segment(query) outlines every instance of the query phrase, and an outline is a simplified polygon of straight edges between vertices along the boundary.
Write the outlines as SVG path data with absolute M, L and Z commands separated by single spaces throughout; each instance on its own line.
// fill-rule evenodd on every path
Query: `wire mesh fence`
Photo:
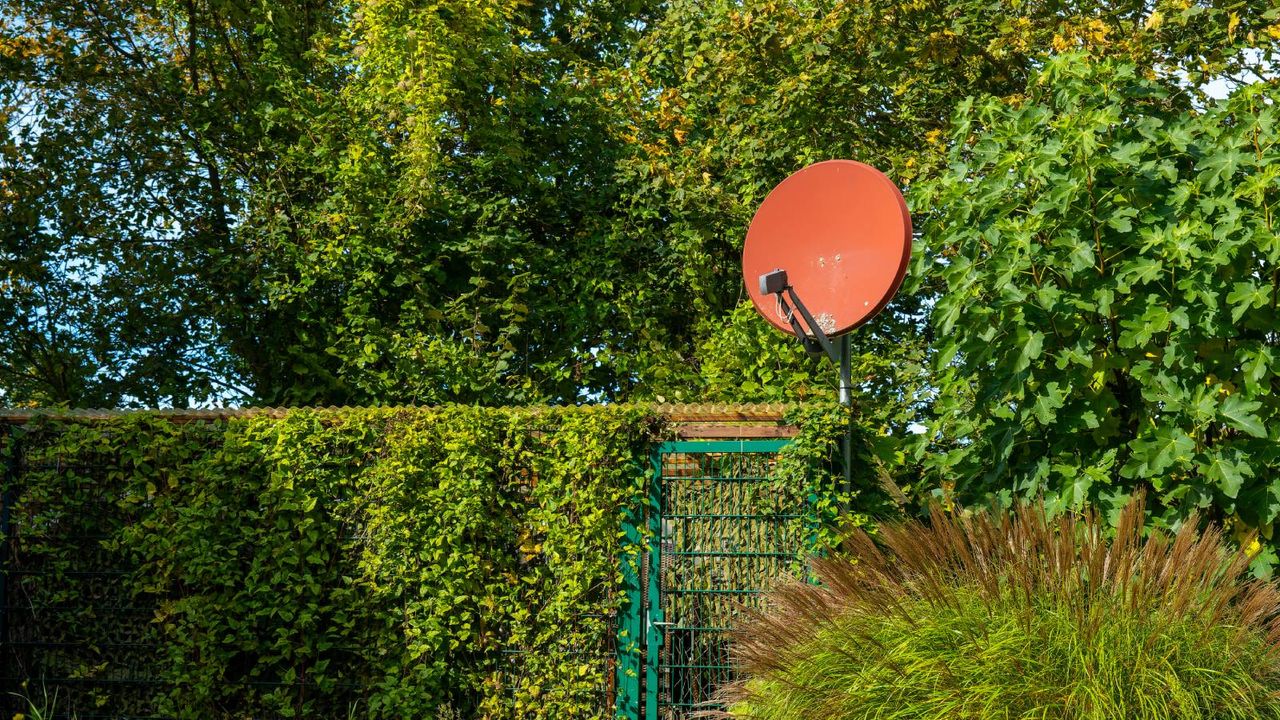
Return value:
M 147 496 L 130 495 L 119 452 L 60 454 L 51 438 L 30 433 L 9 447 L 0 511 L 0 718 L 39 708 L 53 711 L 47 717 L 162 719 L 193 716 L 181 711 L 182 681 L 167 672 L 175 608 L 184 601 L 184 587 L 152 582 L 123 536 L 131 527 L 154 521 Z M 546 656 L 573 659 L 591 678 L 589 696 L 581 704 L 583 717 L 677 720 L 714 705 L 716 688 L 734 676 L 728 649 L 731 628 L 744 610 L 755 605 L 773 580 L 803 573 L 811 520 L 805 488 L 781 488 L 776 477 L 777 453 L 786 441 L 663 443 L 648 504 L 658 515 L 641 519 L 656 530 L 642 541 L 659 568 L 638 581 L 646 596 L 631 611 L 643 614 L 639 627 L 656 623 L 637 688 L 647 703 L 623 709 L 618 675 L 620 614 L 585 613 L 575 620 L 579 631 L 559 637 L 554 629 L 503 645 L 493 656 L 488 684 L 510 699 L 529 692 L 524 673 Z M 224 691 L 214 712 L 217 717 L 286 717 L 258 700 L 269 695 L 320 697 L 325 717 L 364 717 L 369 688 L 382 681 L 367 665 L 369 650 L 358 631 L 336 637 L 322 656 L 340 682 L 319 683 L 260 662 L 249 652 L 226 659 L 216 683 L 246 691 Z M 339 563 L 359 555 L 367 530 L 357 518 L 342 518 L 325 550 Z M 463 692 L 446 704 L 455 718 L 472 717 L 480 702 Z M 495 552 L 518 560 L 523 554 L 514 537 L 496 540 Z M 510 702 L 499 716 L 524 717 Z M 208 443 L 216 446 L 218 429 L 210 426 Z M 344 587 L 316 588 L 318 594 L 344 591 Z M 39 476 L 38 490 L 27 480 Z M 618 592 L 604 586 L 592 592 Z M 511 492 L 528 493 L 527 485 Z
M 149 584 L 122 538 L 129 528 L 150 521 L 151 502 L 128 492 L 119 452 L 61 454 L 57 441 L 57 428 L 28 434 L 11 443 L 0 514 L 3 538 L 3 621 L 0 625 L 0 718 L 33 712 L 47 718 L 168 720 L 176 716 L 165 699 L 178 689 L 174 681 L 164 676 L 166 644 L 160 636 L 168 609 L 183 598 L 171 588 L 157 587 L 139 592 Z M 315 684 L 253 675 L 248 657 L 219 681 L 264 691 L 313 692 Z M 210 432 L 209 448 L 216 446 L 216 435 Z M 343 648 L 335 648 L 335 660 Z
M 72 462 L 59 458 L 30 458 L 20 451 L 12 454 L 5 478 L 3 498 L 4 569 L 3 648 L 0 657 L 0 713 L 6 718 L 35 707 L 74 708 L 77 717 L 156 717 L 153 697 L 162 683 L 149 672 L 155 664 L 152 620 L 157 606 L 132 596 L 121 579 L 130 574 L 129 559 L 111 547 L 110 539 L 130 518 L 119 509 L 107 471 L 111 460 L 101 456 L 85 456 Z M 35 470 L 57 478 L 57 484 L 20 505 L 22 476 Z
M 195 717 L 286 718 L 287 698 L 304 698 L 325 717 L 395 716 L 395 709 L 368 712 L 369 691 L 388 679 L 369 666 L 381 650 L 367 639 L 386 636 L 384 619 L 397 611 L 387 607 L 352 607 L 340 630 L 317 625 L 311 637 L 270 638 L 281 626 L 262 627 L 262 637 L 246 637 L 243 652 L 235 652 L 236 637 L 221 644 L 231 656 L 208 662 L 217 697 L 204 693 L 200 710 L 185 706 L 193 691 L 173 670 L 178 663 L 200 664 L 181 637 L 183 604 L 208 588 L 186 588 L 149 575 L 126 536 L 157 519 L 152 500 L 132 487 L 119 452 L 62 454 L 55 427 L 27 433 L 10 445 L 0 501 L 0 717 L 32 716 L 33 709 L 48 718 L 132 718 L 154 720 Z M 493 717 L 520 717 L 515 698 L 528 689 L 530 668 L 553 673 L 538 664 L 572 661 L 574 667 L 590 668 L 572 689 L 586 717 L 613 717 L 615 689 L 613 675 L 616 616 L 585 612 L 573 622 L 575 632 L 527 632 L 504 643 L 507 627 L 488 629 L 498 638 L 491 659 L 468 658 L 476 667 L 487 667 L 482 698 L 471 680 L 460 682 L 440 704 L 440 716 L 466 718 L 484 712 Z M 359 510 L 333 520 L 332 534 L 319 549 L 334 565 L 356 567 L 369 540 L 369 529 L 359 518 L 396 511 L 383 498 L 363 497 L 349 503 Z M 316 681 L 288 664 L 256 657 L 254 651 L 273 643 L 326 645 L 316 656 L 339 681 Z M 509 535 L 475 538 L 475 545 L 515 579 L 536 574 L 538 559 L 520 551 L 514 527 Z M 529 505 L 536 473 L 514 468 L 505 506 Z M 331 573 L 332 586 L 308 588 L 307 596 L 322 599 L 352 593 L 352 580 Z M 255 573 L 250 564 L 263 560 L 253 551 L 226 545 L 227 563 Z M 236 518 L 228 517 L 214 545 L 236 535 Z M 294 613 L 293 598 L 280 593 L 280 614 Z M 209 427 L 209 452 L 217 452 L 220 428 Z M 588 601 L 614 590 L 606 585 L 594 588 Z M 168 657 L 177 647 L 189 653 L 185 658 Z M 189 426 L 183 432 L 198 435 L 200 430 Z M 230 596 L 236 588 L 216 588 Z
M 650 601 L 658 610 L 661 645 L 657 658 L 656 708 L 660 720 L 677 720 L 716 706 L 716 690 L 735 677 L 729 651 L 732 630 L 742 613 L 759 605 L 767 586 L 783 577 L 802 576 L 812 520 L 806 488 L 779 486 L 775 472 L 779 442 L 708 443 L 669 443 L 658 449 L 660 528 L 660 576 L 651 589 Z

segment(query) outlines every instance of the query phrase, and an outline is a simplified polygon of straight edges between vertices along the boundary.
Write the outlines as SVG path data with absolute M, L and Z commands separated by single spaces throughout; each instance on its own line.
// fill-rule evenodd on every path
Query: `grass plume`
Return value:
M 735 636 L 733 653 L 745 679 L 723 690 L 729 717 L 765 720 L 1208 720 L 1280 718 L 1280 592 L 1274 584 L 1244 578 L 1250 558 L 1228 545 L 1216 527 L 1199 532 L 1193 519 L 1174 534 L 1144 530 L 1143 502 L 1137 498 L 1124 511 L 1111 534 L 1094 512 L 1048 518 L 1042 506 L 1024 505 L 1008 513 L 991 511 L 960 517 L 934 510 L 929 521 L 885 525 L 875 538 L 855 530 L 839 557 L 814 560 L 821 585 L 790 582 L 773 590 L 766 611 L 754 614 Z

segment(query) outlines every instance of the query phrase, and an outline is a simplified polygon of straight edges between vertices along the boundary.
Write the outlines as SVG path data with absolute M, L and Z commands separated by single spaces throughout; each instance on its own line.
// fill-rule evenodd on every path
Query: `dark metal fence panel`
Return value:
M 606 628 L 598 647 L 561 648 L 600 668 L 599 715 L 651 720 L 675 720 L 714 703 L 714 691 L 734 674 L 727 654 L 728 632 L 743 609 L 759 601 L 761 591 L 779 577 L 803 572 L 803 559 L 809 547 L 808 488 L 779 488 L 776 468 L 778 453 L 788 440 L 666 442 L 653 448 L 649 493 L 644 506 L 628 509 L 621 538 L 624 600 L 619 614 L 589 619 Z M 121 502 L 125 479 L 120 458 L 109 454 L 62 456 L 48 437 L 16 438 L 15 428 L 0 426 L 8 436 L 0 501 L 0 718 L 28 711 L 28 703 L 57 710 L 55 717 L 160 719 L 176 688 L 164 672 L 162 627 L 156 620 L 173 587 L 137 594 L 136 562 L 118 539 L 122 531 L 148 514 L 146 501 Z M 497 666 L 499 684 L 515 687 L 522 667 L 539 648 L 509 646 Z M 339 692 L 350 707 L 359 707 L 362 677 L 355 667 L 352 684 Z M 352 551 L 358 527 L 334 537 L 339 556 Z M 283 687 L 283 679 L 247 676 L 225 680 Z M 39 490 L 24 487 L 24 478 L 40 476 Z M 238 716 L 231 707 L 226 717 L 267 717 L 257 712 Z
M 10 513 L 17 474 L 18 448 L 15 443 L 13 428 L 8 425 L 0 426 L 0 652 L 8 654 L 10 646 L 10 638 L 8 630 L 8 599 L 10 556 Z M 0 666 L 0 675 L 4 675 L 3 666 Z M 0 655 L 0 664 L 4 658 Z
M 133 597 L 125 580 L 133 571 L 131 559 L 111 541 L 120 529 L 135 519 L 118 504 L 119 478 L 110 472 L 114 460 L 106 455 L 81 455 L 72 460 L 38 450 L 11 429 L 10 454 L 3 492 L 3 599 L 4 633 L 0 653 L 0 716 L 10 717 L 33 708 L 59 717 L 94 718 L 155 718 L 157 696 L 165 687 L 156 675 L 155 605 L 153 599 Z M 54 480 L 37 493 L 24 495 L 23 477 L 34 471 Z

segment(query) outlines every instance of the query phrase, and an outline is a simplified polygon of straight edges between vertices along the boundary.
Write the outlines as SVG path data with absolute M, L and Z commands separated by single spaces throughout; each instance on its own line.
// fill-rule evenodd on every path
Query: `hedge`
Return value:
M 310 410 L 181 424 L 149 412 L 90 422 L 53 418 L 10 429 L 3 451 L 22 466 L 5 491 L 12 505 L 8 593 L 11 678 L 27 673 L 29 695 L 40 696 L 33 668 L 21 666 L 23 639 L 64 640 L 68 651 L 41 655 L 43 673 L 86 680 L 74 698 L 80 718 L 100 713 L 181 717 L 566 718 L 612 716 L 615 624 L 623 562 L 638 563 L 639 549 L 621 543 L 620 519 L 643 500 L 650 448 L 663 434 L 663 420 L 648 408 L 623 406 L 528 410 L 448 406 L 439 408 Z M 804 488 L 798 474 L 831 450 L 837 415 L 814 411 L 780 470 L 779 487 Z

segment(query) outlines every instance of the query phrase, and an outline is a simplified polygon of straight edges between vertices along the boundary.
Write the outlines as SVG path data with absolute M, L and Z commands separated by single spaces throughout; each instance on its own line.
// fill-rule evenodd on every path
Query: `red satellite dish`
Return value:
M 778 270 L 786 271 L 778 280 L 800 297 L 818 326 L 829 337 L 839 336 L 867 322 L 886 306 L 903 281 L 911 251 L 912 225 L 904 198 L 894 183 L 883 173 L 865 164 L 849 160 L 831 160 L 810 165 L 789 176 L 770 192 L 756 213 L 746 236 L 742 261 L 744 278 L 754 306 L 767 321 L 784 332 L 795 334 L 788 306 L 782 300 L 782 286 L 766 283 L 764 277 Z

